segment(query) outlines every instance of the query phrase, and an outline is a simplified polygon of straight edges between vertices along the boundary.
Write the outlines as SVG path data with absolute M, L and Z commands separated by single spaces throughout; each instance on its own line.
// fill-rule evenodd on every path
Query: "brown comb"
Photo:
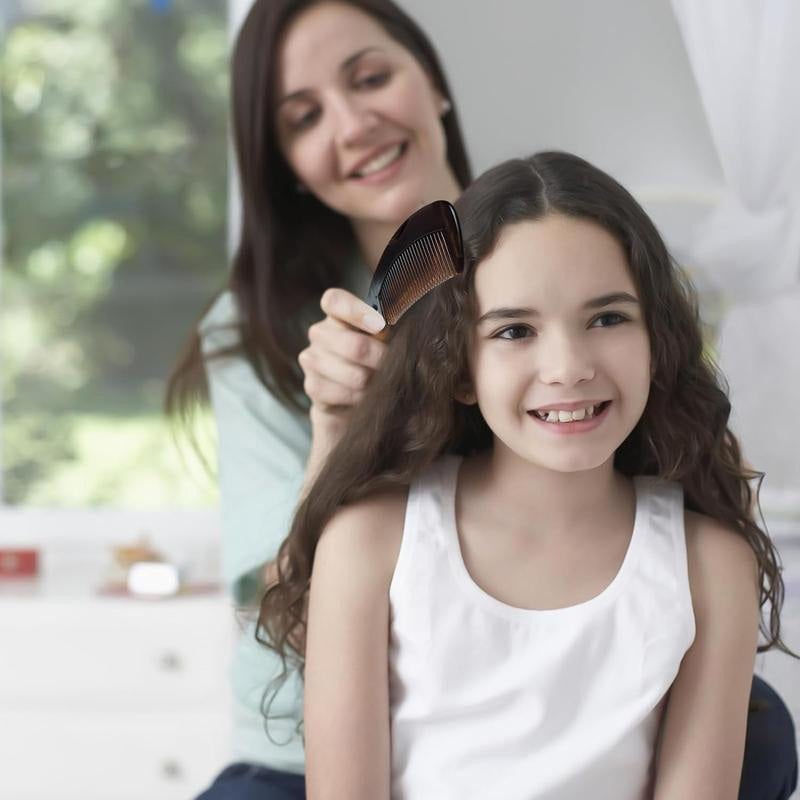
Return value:
M 394 325 L 410 307 L 430 291 L 461 272 L 464 264 L 461 230 L 455 209 L 449 202 L 440 200 L 426 205 L 410 216 L 397 230 L 385 248 L 375 272 L 365 301 L 383 316 L 389 325 Z

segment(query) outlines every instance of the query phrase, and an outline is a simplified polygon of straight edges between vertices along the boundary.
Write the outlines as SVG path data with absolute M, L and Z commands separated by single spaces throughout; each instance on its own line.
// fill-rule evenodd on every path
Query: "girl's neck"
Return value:
M 627 517 L 635 504 L 635 494 L 631 481 L 613 469 L 613 458 L 596 468 L 574 472 L 560 472 L 527 462 L 501 445 L 495 445 L 492 451 L 472 459 L 466 466 L 459 481 L 459 494 L 471 505 L 491 510 L 491 516 L 504 528 L 544 540 L 574 536 L 614 524 L 616 520 Z
M 411 214 L 424 204 L 440 199 L 445 199 L 453 202 L 462 191 L 449 164 L 431 188 L 426 198 L 420 201 L 417 207 L 409 209 L 406 215 L 401 218 L 391 221 L 368 219 L 352 219 L 351 223 L 362 257 L 370 272 L 374 271 L 386 245 L 391 237 L 407 216 Z

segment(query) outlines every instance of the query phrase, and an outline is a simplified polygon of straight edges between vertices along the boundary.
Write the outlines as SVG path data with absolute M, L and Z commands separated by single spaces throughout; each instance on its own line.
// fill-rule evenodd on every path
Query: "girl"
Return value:
M 279 556 L 279 578 L 261 601 L 262 636 L 288 662 L 305 668 L 305 722 L 308 793 L 312 799 L 555 798 L 735 798 L 740 779 L 750 685 L 762 606 L 769 602 L 769 617 L 760 625 L 767 646 L 781 646 L 779 612 L 782 584 L 773 544 L 753 520 L 752 472 L 745 467 L 727 424 L 729 404 L 703 348 L 694 301 L 651 222 L 629 193 L 604 173 L 573 155 L 546 153 L 507 162 L 483 175 L 457 202 L 468 257 L 465 272 L 422 299 L 396 326 L 384 363 L 298 512 Z
M 362 300 L 382 248 L 399 223 L 419 206 L 438 197 L 454 198 L 472 178 L 456 111 L 437 53 L 423 31 L 390 0 L 256 0 L 238 36 L 232 60 L 232 121 L 242 199 L 242 230 L 226 287 L 195 330 L 170 381 L 167 408 L 177 417 L 188 416 L 209 391 L 218 432 L 224 576 L 240 606 L 256 605 L 272 560 L 287 532 L 300 493 L 336 440 L 385 351 L 384 343 L 370 335 L 384 324 Z M 297 728 L 303 708 L 300 681 L 289 680 L 271 705 L 276 718 L 265 733 L 261 704 L 265 685 L 281 666 L 274 654 L 257 644 L 250 624 L 239 640 L 233 664 L 233 765 L 223 773 L 203 800 L 303 797 L 304 752 Z

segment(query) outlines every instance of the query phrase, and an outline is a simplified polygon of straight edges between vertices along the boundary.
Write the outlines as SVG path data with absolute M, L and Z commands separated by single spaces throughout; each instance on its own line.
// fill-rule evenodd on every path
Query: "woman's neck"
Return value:
M 386 245 L 391 237 L 407 216 L 414 212 L 418 208 L 411 208 L 407 215 L 399 219 L 387 221 L 381 220 L 353 219 L 351 223 L 362 257 L 370 271 L 374 271 Z M 427 198 L 420 202 L 418 207 L 438 199 L 445 199 L 453 202 L 460 195 L 461 189 L 449 165 L 431 189 Z

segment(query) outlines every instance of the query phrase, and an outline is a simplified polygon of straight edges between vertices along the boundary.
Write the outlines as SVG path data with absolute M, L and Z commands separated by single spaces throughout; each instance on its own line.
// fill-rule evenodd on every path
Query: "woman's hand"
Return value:
M 312 403 L 312 424 L 337 426 L 336 421 L 346 416 L 351 408 L 359 403 L 386 350 L 386 344 L 374 336 L 386 326 L 382 317 L 359 298 L 344 289 L 330 288 L 321 297 L 321 307 L 326 316 L 310 327 L 308 332 L 309 344 L 297 357 L 304 374 L 304 389 Z
M 309 328 L 309 346 L 299 354 L 298 359 L 305 376 L 304 389 L 311 400 L 310 418 L 312 433 L 312 440 L 302 495 L 306 492 L 331 449 L 336 445 L 347 423 L 351 409 L 360 402 L 369 383 L 385 353 L 387 345 L 375 335 L 386 327 L 383 318 L 359 298 L 344 289 L 330 288 L 321 297 L 321 307 L 326 317 Z

